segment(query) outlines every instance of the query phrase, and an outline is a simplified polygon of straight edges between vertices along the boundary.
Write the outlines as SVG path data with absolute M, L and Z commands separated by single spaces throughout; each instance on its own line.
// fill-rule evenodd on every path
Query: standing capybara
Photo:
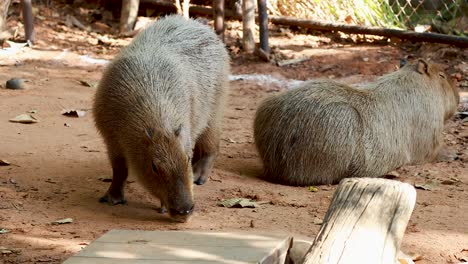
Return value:
M 420 60 L 416 64 L 405 66 L 399 70 L 382 77 L 362 89 L 356 89 L 349 86 L 328 80 L 308 81 L 299 88 L 268 98 L 262 102 L 257 111 L 254 126 L 254 134 L 255 142 L 264 166 L 264 176 L 267 180 L 288 185 L 334 184 L 347 177 L 378 177 L 401 166 L 432 161 L 436 156 L 442 141 L 442 133 L 445 121 L 455 113 L 459 100 L 458 90 L 448 81 L 444 71 L 436 65 Z
M 220 126 L 223 110 L 223 104 L 227 91 L 229 67 L 229 57 L 223 44 L 210 28 L 195 21 L 178 16 L 169 16 L 151 24 L 136 37 L 129 46 L 124 49 L 107 68 L 97 90 L 93 111 L 96 125 L 106 144 L 113 171 L 113 179 L 109 189 L 100 201 L 113 204 L 124 203 L 124 184 L 130 171 L 135 174 L 146 188 L 161 201 L 161 205 L 168 210 L 172 218 L 179 221 L 186 221 L 194 208 L 192 189 L 193 183 L 202 184 L 207 180 L 219 148 Z

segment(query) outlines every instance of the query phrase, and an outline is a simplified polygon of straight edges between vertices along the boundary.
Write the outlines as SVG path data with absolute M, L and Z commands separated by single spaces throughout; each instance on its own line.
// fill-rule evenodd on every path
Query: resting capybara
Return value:
M 151 24 L 138 35 L 114 60 L 107 68 L 97 89 L 93 111 L 96 125 L 106 144 L 113 171 L 113 179 L 109 189 L 100 201 L 114 204 L 125 203 L 123 188 L 129 171 L 135 174 L 146 188 L 155 196 L 160 199 L 162 207 L 167 209 L 172 218 L 179 221 L 186 221 L 193 210 L 194 205 L 192 190 L 193 183 L 202 184 L 207 180 L 219 148 L 220 126 L 223 110 L 223 103 L 227 91 L 229 67 L 229 58 L 224 45 L 210 28 L 195 21 L 178 16 L 169 16 Z
M 447 80 L 446 75 L 439 66 L 420 60 L 415 64 L 404 66 L 398 71 L 385 75 L 362 89 L 356 89 L 344 84 L 328 80 L 308 81 L 299 88 L 268 98 L 262 102 L 257 111 L 254 124 L 254 139 L 264 166 L 264 176 L 267 180 L 288 185 L 311 185 L 336 183 L 347 177 L 378 177 L 403 165 L 416 164 L 432 161 L 435 157 L 442 142 L 442 133 L 445 121 L 455 113 L 459 100 L 458 90 Z

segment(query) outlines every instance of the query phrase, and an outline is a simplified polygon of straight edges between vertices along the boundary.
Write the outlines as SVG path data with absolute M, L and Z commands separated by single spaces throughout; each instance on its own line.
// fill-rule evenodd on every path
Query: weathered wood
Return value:
M 243 47 L 244 51 L 248 52 L 252 52 L 254 50 L 255 46 L 254 34 L 255 26 L 255 0 L 243 0 L 242 2 L 243 24 Z
M 163 0 L 140 0 L 141 5 L 162 7 L 169 10 L 170 11 L 174 11 L 178 12 L 177 5 L 177 4 Z M 191 5 L 193 6 L 189 6 L 189 13 L 191 13 L 195 15 L 201 15 L 212 16 L 214 13 L 214 9 L 212 8 L 195 5 Z M 242 20 L 242 16 L 238 15 L 234 12 L 230 10 L 224 9 L 224 17 L 227 18 L 239 20 Z
M 189 4 L 190 0 L 184 0 L 183 3 L 183 15 L 185 18 L 189 18 Z
M 22 0 L 22 11 L 24 24 L 25 30 L 25 37 L 27 42 L 31 43 L 35 41 L 35 36 L 33 20 L 32 8 L 32 4 L 31 0 Z
M 270 51 L 268 41 L 268 34 L 269 36 L 268 27 L 268 20 L 267 5 L 267 1 L 265 0 L 258 0 L 258 18 L 259 22 L 260 40 L 260 49 L 264 51 L 267 55 Z
M 214 0 L 213 6 L 214 16 L 214 29 L 216 33 L 220 38 L 224 43 L 224 27 L 225 11 L 224 13 L 225 1 L 223 0 Z
M 0 3 L 0 30 L 3 31 L 5 30 L 6 26 L 6 22 L 8 10 L 11 0 L 2 0 Z
M 407 31 L 403 30 L 372 27 L 368 27 L 353 25 L 340 24 L 319 22 L 311 20 L 301 19 L 290 17 L 270 17 L 270 22 L 274 24 L 286 25 L 325 31 L 340 31 L 346 33 L 375 35 L 389 37 L 394 37 L 407 40 L 423 42 L 430 42 L 448 44 L 464 47 L 468 47 L 468 38 L 435 33 Z
M 8 37 L 8 35 L 5 31 L 5 34 L 4 32 L 6 29 L 6 25 L 8 9 L 10 4 L 11 0 L 2 0 L 0 3 L 0 45 L 3 45 L 3 41 Z
M 122 0 L 122 8 L 120 22 L 120 32 L 124 34 L 125 33 L 132 31 L 135 25 L 138 13 L 139 5 L 140 0 Z
M 189 0 L 184 0 L 183 2 L 183 6 L 181 5 L 180 0 L 175 0 L 175 7 L 176 5 L 177 12 L 179 15 L 183 15 L 184 17 L 189 18 Z M 165 5 L 170 4 L 168 5 L 169 7 L 171 3 L 164 2 Z
M 371 178 L 348 178 L 341 181 L 335 193 L 330 206 L 326 214 L 321 228 L 312 246 L 304 258 L 303 263 L 310 264 L 349 264 L 353 263 L 368 264 L 381 264 L 396 263 L 397 257 L 403 236 L 415 204 L 416 196 L 416 191 L 411 185 L 392 180 Z
M 182 15 L 183 13 L 182 7 L 180 3 L 180 0 L 175 0 L 175 5 L 177 10 L 177 14 Z
M 425 32 L 423 33 L 393 29 L 388 29 L 350 25 L 327 23 L 289 17 L 270 16 L 268 19 L 272 24 L 293 26 L 312 29 L 320 31 L 339 31 L 351 34 L 362 34 L 383 36 L 390 37 L 394 37 L 406 40 L 421 42 L 442 43 L 462 47 L 468 47 L 468 38 L 456 36 Z M 208 15 L 212 14 L 213 10 L 210 8 L 199 6 L 191 6 L 190 10 L 193 14 Z M 174 4 L 166 2 L 162 0 L 142 0 L 142 2 L 168 7 L 174 7 Z M 225 10 L 225 17 L 231 19 L 242 20 L 242 16 L 237 15 L 233 12 L 229 10 Z

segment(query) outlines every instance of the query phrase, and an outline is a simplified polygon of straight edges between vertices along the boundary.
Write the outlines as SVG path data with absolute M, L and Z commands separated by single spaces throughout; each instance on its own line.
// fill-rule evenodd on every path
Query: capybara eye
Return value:
M 446 79 L 446 77 L 444 73 L 439 72 L 439 76 L 444 79 Z
M 158 171 L 158 170 L 155 164 L 153 162 L 152 164 L 152 169 L 153 173 L 157 173 Z

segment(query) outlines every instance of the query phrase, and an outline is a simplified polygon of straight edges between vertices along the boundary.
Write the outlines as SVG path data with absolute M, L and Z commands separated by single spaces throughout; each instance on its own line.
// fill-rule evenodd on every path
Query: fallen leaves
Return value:
M 58 225 L 72 223 L 73 221 L 73 219 L 71 218 L 65 218 L 63 219 L 62 219 L 51 222 L 52 225 Z
M 258 204 L 255 202 L 249 199 L 245 198 L 233 198 L 229 199 L 225 199 L 219 202 L 218 205 L 223 207 L 232 208 L 254 208 L 258 207 Z
M 8 161 L 3 159 L 0 159 L 0 166 L 8 166 L 12 164 Z
M 429 191 L 433 191 L 438 189 L 439 187 L 440 182 L 433 180 L 428 180 L 424 183 L 416 183 L 414 184 L 415 188 Z
M 80 84 L 84 86 L 93 88 L 97 88 L 98 84 L 98 82 L 94 81 L 83 80 L 79 80 Z
M 30 124 L 39 122 L 35 117 L 28 113 L 27 114 L 23 114 L 16 116 L 16 117 L 9 120 L 10 122 L 17 123 Z
M 314 186 L 309 186 L 308 189 L 308 191 L 313 192 L 318 192 L 318 188 Z
M 12 248 L 0 247 L 0 254 L 4 255 L 15 254 L 19 254 L 21 253 L 21 249 Z

